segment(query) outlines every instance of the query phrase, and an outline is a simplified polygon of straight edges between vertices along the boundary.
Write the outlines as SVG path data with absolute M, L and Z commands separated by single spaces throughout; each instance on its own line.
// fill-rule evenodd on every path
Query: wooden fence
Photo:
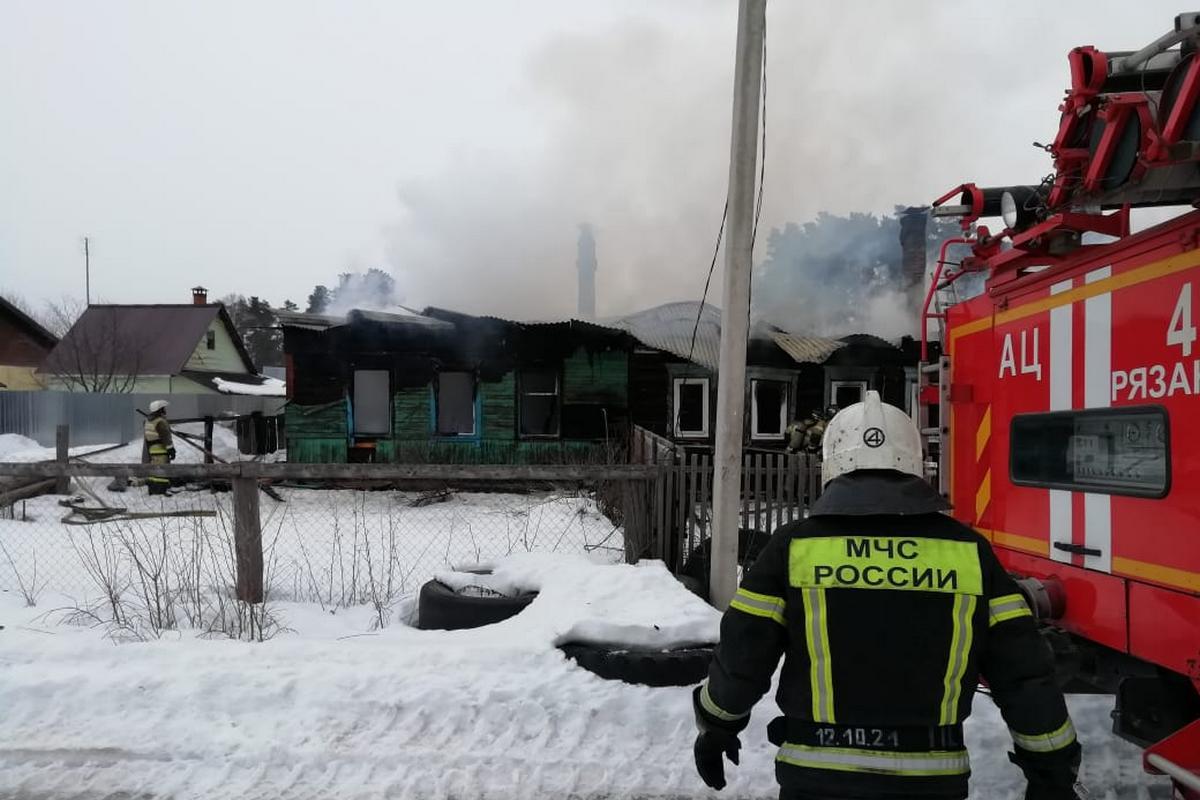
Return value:
M 680 454 L 649 487 L 653 494 L 649 516 L 654 529 L 654 557 L 663 559 L 675 571 L 682 569 L 695 548 L 711 535 L 713 512 L 713 489 L 714 469 L 712 456 L 704 453 Z M 743 457 L 741 501 L 739 528 L 743 531 L 755 531 L 768 535 L 785 524 L 802 519 L 807 509 L 820 493 L 820 460 L 814 456 L 760 451 L 746 451 Z

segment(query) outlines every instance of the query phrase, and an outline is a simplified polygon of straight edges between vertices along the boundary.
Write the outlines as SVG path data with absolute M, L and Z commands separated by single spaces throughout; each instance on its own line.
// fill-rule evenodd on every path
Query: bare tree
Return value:
M 47 304 L 53 315 L 55 327 L 67 329 L 61 341 L 42 369 L 67 391 L 126 393 L 133 391 L 142 373 L 153 343 L 147 333 L 126 319 L 117 306 L 96 306 L 86 309 L 86 316 L 77 313 L 79 307 L 65 297 L 63 303 Z
M 49 300 L 44 303 L 42 312 L 36 315 L 26 309 L 33 316 L 40 321 L 44 327 L 60 339 L 66 336 L 71 328 L 87 308 L 86 302 L 76 297 L 64 294 L 58 301 Z

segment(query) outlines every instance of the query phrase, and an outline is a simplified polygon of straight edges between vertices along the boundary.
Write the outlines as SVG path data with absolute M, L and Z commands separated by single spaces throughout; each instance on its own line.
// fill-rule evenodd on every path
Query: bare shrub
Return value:
M 28 579 L 18 567 L 5 545 L 0 540 L 0 549 L 3 553 L 17 582 L 18 589 L 27 607 L 35 607 L 40 594 L 45 589 L 47 581 L 43 580 L 39 585 L 38 579 L 36 549 L 31 550 L 31 564 Z

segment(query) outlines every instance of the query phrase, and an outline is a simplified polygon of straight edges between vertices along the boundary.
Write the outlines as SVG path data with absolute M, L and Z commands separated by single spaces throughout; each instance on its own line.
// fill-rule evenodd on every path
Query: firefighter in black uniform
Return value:
M 718 790 L 725 785 L 723 758 L 738 763 L 739 733 L 747 725 L 752 707 L 769 689 L 781 655 L 784 659 L 776 701 L 784 714 L 768 726 L 768 736 L 777 747 L 776 772 L 783 800 L 831 798 L 967 798 L 970 769 L 962 729 L 979 678 L 985 679 L 1012 735 L 1015 750 L 1009 756 L 1028 778 L 1026 800 L 1074 800 L 1081 751 L 1061 693 L 1053 679 L 1052 654 L 1039 636 L 1029 607 L 983 537 L 945 514 L 947 503 L 923 480 L 920 434 L 908 416 L 869 391 L 865 400 L 842 411 L 828 424 L 823 445 L 823 493 L 806 520 L 779 529 L 747 574 L 723 618 L 720 643 L 707 681 L 694 692 L 694 703 L 699 732 L 693 752 L 703 782 Z

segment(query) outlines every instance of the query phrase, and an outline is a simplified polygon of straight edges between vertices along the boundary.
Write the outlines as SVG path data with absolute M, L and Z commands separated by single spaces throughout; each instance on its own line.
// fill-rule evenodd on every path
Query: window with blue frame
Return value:
M 477 389 L 475 373 L 470 372 L 440 372 L 437 377 L 435 388 L 436 432 L 439 436 L 475 436 L 477 428 L 475 396 Z

